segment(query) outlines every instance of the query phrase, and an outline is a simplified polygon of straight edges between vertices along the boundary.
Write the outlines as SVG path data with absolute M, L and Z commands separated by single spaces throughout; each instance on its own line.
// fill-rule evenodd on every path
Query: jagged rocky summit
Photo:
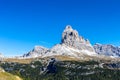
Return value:
M 83 50 L 87 50 L 93 52 L 94 50 L 90 43 L 88 39 L 84 39 L 81 35 L 80 37 L 78 33 L 75 29 L 74 31 L 70 25 L 69 25 L 67 26 L 66 27 L 66 28 L 63 33 L 62 36 L 61 44 L 64 44 L 69 47 L 76 49 Z
M 98 44 L 98 43 L 94 45 L 95 52 L 100 55 L 102 55 L 114 57 L 120 57 L 120 48 L 109 44 L 104 44 L 106 45 Z
M 65 56 L 78 57 L 78 58 L 82 56 L 83 55 L 87 55 L 92 56 L 96 54 L 93 47 L 92 46 L 89 41 L 90 40 L 85 39 L 81 36 L 79 36 L 78 32 L 76 30 L 72 29 L 73 28 L 69 25 L 67 26 L 66 27 L 64 31 L 63 30 L 62 36 L 61 43 L 58 44 L 54 46 L 50 49 L 45 48 L 40 46 L 37 46 L 31 51 L 26 54 L 25 53 L 23 57 L 41 57 L 56 56 Z
M 40 46 L 35 46 L 34 49 L 26 54 L 23 55 L 23 57 L 36 57 L 45 55 L 45 53 L 49 50 L 47 48 Z

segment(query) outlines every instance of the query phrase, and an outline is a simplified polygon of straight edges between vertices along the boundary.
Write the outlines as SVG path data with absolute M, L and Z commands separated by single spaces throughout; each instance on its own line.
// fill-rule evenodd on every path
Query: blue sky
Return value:
M 61 38 L 61 35 L 66 25 L 71 25 L 74 29 L 78 30 L 79 34 L 88 39 L 89 39 L 92 44 L 98 43 L 107 44 L 111 44 L 115 45 L 120 46 L 120 35 L 119 37 L 120 31 L 120 1 L 118 0 L 0 0 L 0 52 L 2 53 L 6 56 L 10 56 L 21 55 L 27 52 L 32 49 L 35 45 L 41 45 L 46 47 L 50 47 L 60 42 Z

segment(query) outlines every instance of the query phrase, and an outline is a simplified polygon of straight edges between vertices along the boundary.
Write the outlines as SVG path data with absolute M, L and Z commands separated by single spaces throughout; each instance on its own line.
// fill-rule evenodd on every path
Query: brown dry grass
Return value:
M 64 61 L 81 61 L 79 62 L 84 61 L 88 61 L 92 60 L 99 61 L 107 62 L 116 61 L 120 61 L 120 57 L 119 59 L 115 58 L 112 58 L 104 56 L 100 57 L 102 56 L 90 56 L 86 55 L 82 55 L 80 56 L 82 57 L 78 58 L 67 56 L 54 56 L 42 58 L 41 57 L 35 58 L 22 59 L 12 58 L 8 58 L 3 60 L 6 62 L 15 62 L 23 64 L 28 64 L 37 59 L 37 60 L 41 60 L 39 59 L 44 60 L 49 60 L 51 58 L 56 58 L 57 60 Z
M 23 64 L 27 64 L 31 63 L 31 61 L 35 60 L 32 58 L 26 59 L 22 59 L 12 58 L 8 58 L 3 60 L 6 62 L 14 62 Z

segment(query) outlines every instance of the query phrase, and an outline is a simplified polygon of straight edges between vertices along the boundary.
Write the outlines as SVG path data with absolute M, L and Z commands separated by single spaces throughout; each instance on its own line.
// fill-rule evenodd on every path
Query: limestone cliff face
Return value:
M 23 55 L 23 57 L 36 57 L 45 55 L 45 53 L 46 53 L 48 49 L 44 47 L 40 46 L 35 46 L 34 49 L 26 54 Z
M 62 56 L 60 55 L 64 56 L 62 55 L 66 56 L 79 57 L 80 57 L 82 53 L 83 55 L 86 54 L 92 56 L 94 53 L 95 55 L 95 52 L 89 41 L 89 40 L 84 39 L 81 35 L 80 37 L 78 33 L 76 30 L 72 29 L 73 28 L 69 25 L 67 26 L 66 27 L 64 31 L 63 30 L 62 36 L 61 43 L 59 43 L 51 48 L 52 49 L 48 49 L 43 47 L 37 46 L 31 51 L 27 54 L 23 55 L 26 57 L 39 57 L 37 56 L 41 57 L 45 57 L 57 55 Z
M 84 39 L 81 35 L 80 37 L 78 33 L 76 30 L 72 29 L 73 28 L 69 25 L 67 26 L 66 26 L 65 30 L 63 32 L 62 37 L 61 44 L 64 44 L 70 47 L 75 48 L 81 50 L 86 49 L 84 50 L 94 51 L 94 50 L 90 43 L 88 39 Z
M 109 56 L 116 57 L 120 57 L 120 48 L 109 44 L 104 44 L 106 45 L 100 44 L 95 44 L 94 46 L 95 52 L 101 55 Z

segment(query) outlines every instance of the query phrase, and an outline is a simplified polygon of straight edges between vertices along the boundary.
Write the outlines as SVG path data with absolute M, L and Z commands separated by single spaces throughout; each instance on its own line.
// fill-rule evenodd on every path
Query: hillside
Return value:
M 83 61 L 77 60 L 79 61 L 73 60 L 64 60 L 66 61 L 57 60 L 53 58 L 45 58 L 41 59 L 38 59 L 34 60 L 30 63 L 26 64 L 13 62 L 4 62 L 0 64 L 2 68 L 6 69 L 4 70 L 14 75 L 18 75 L 19 76 L 25 80 L 120 80 L 120 62 L 113 62 L 105 61 L 107 62 L 101 61 L 97 61 L 91 60 L 87 61 Z
M 5 71 L 0 68 L 0 80 L 24 80 L 19 77 L 14 75 L 7 72 L 3 72 Z

